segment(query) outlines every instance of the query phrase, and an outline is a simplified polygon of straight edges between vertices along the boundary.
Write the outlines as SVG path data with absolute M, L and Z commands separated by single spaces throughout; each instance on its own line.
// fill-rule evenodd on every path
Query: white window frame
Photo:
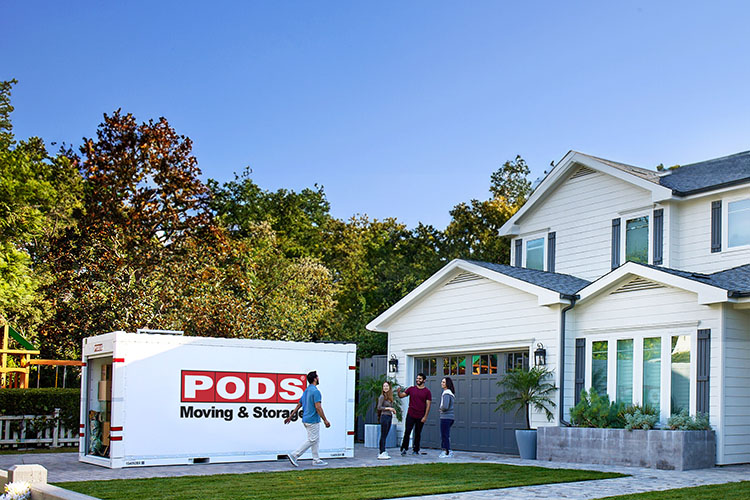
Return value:
M 542 247 L 543 251 L 543 256 L 542 260 L 543 266 L 542 270 L 547 272 L 548 246 L 548 237 L 549 231 L 547 230 L 527 234 L 529 235 L 519 236 L 522 240 L 522 267 L 527 269 L 527 248 L 528 242 L 538 239 L 542 239 L 543 243 Z
M 647 210 L 640 210 L 636 212 L 631 212 L 620 215 L 621 222 L 620 225 L 620 263 L 623 264 L 628 261 L 626 259 L 627 237 L 627 221 L 641 217 L 648 217 L 648 229 L 647 244 L 648 248 L 647 255 L 647 264 L 651 264 L 653 261 L 653 209 Z
M 750 200 L 750 196 L 746 193 L 741 195 L 737 195 L 725 198 L 722 199 L 722 229 L 721 227 L 722 235 L 722 253 L 740 251 L 746 250 L 750 249 L 750 244 L 731 247 L 729 245 L 729 219 L 728 215 L 729 211 L 729 204 L 734 202 Z
M 665 425 L 671 415 L 671 340 L 673 336 L 688 336 L 690 340 L 690 414 L 695 416 L 697 407 L 696 395 L 697 391 L 697 330 L 681 327 L 633 332 L 619 332 L 586 337 L 586 359 L 588 367 L 585 376 L 585 385 L 586 391 L 590 391 L 592 384 L 592 376 L 591 363 L 593 342 L 602 341 L 608 341 L 607 378 L 607 393 L 612 401 L 616 399 L 617 381 L 617 341 L 633 339 L 633 397 L 632 404 L 643 405 L 643 342 L 645 338 L 651 338 L 660 337 L 662 341 L 661 363 L 660 398 L 660 413 L 659 422 Z

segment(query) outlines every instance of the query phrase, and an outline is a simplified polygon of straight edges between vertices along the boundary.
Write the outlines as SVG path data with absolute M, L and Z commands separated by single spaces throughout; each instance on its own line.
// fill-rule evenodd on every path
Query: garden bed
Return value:
M 708 430 L 701 431 L 693 430 L 686 431 L 666 430 L 637 430 L 572 427 L 539 427 L 538 432 L 538 444 L 537 455 L 539 460 L 646 467 L 669 470 L 686 470 L 713 467 L 715 463 L 716 440 L 714 431 Z

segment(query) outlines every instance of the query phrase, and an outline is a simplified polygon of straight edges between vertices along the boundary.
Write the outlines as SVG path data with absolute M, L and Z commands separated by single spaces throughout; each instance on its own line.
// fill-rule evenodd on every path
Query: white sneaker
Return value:
M 448 453 L 447 458 L 455 458 L 455 454 L 452 450 Z
M 293 454 L 294 453 L 289 453 L 287 456 L 290 462 L 294 467 L 298 467 L 298 463 L 296 459 Z
M 451 455 L 445 453 L 445 451 L 442 451 L 438 456 L 438 458 L 447 458 Z
M 328 463 L 320 459 L 316 460 L 313 460 L 312 465 L 315 466 L 324 466 L 328 465 Z
M 380 453 L 377 457 L 378 460 L 387 460 L 391 458 L 386 451 L 382 453 Z

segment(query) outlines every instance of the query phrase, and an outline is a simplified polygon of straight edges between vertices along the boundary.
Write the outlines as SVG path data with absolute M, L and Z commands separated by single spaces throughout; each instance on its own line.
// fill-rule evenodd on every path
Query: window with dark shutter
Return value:
M 555 272 L 555 256 L 556 236 L 556 232 L 549 232 L 548 235 L 547 261 L 547 271 L 551 272 Z
M 722 238 L 721 231 L 722 204 L 721 200 L 712 202 L 711 207 L 711 253 L 721 252 L 722 243 L 721 242 Z
M 663 209 L 658 209 L 653 211 L 653 265 L 659 265 L 663 264 Z
M 710 386 L 709 382 L 710 374 L 710 329 L 702 329 L 697 331 L 697 347 L 696 366 L 697 370 L 696 379 L 696 411 L 702 413 L 709 413 L 710 401 L 709 402 L 710 390 Z
M 616 269 L 620 264 L 620 225 L 621 223 L 620 218 L 612 219 L 612 233 L 611 256 L 611 268 Z
M 522 238 L 521 240 L 520 238 L 515 240 L 515 266 L 518 267 L 522 267 Z
M 584 389 L 585 377 L 585 339 L 576 339 L 575 348 L 575 379 L 574 388 L 575 404 L 579 404 L 581 393 Z

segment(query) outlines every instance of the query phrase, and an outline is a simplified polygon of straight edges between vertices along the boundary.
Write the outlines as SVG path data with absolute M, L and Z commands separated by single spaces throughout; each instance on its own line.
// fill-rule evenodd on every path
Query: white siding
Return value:
M 406 370 L 399 370 L 398 379 L 406 387 L 413 378 L 413 357 L 425 354 L 445 354 L 527 349 L 532 351 L 537 342 L 542 342 L 547 350 L 547 364 L 553 366 L 557 363 L 558 308 L 538 306 L 538 297 L 486 279 L 482 279 L 442 287 L 426 297 L 393 322 L 389 329 L 389 355 L 396 354 L 400 361 L 400 366 L 409 366 Z M 547 419 L 541 415 L 533 415 L 532 426 L 547 425 Z
M 750 263 L 750 248 L 737 249 L 728 249 L 724 240 L 721 252 L 711 253 L 711 201 L 722 200 L 724 212 L 721 216 L 726 227 L 726 198 L 745 195 L 750 198 L 750 188 L 743 188 L 734 192 L 683 201 L 676 204 L 676 219 L 673 228 L 676 233 L 672 241 L 673 248 L 678 258 L 672 266 L 679 269 L 705 273 L 711 273 Z M 727 234 L 723 234 L 725 241 Z
M 750 393 L 748 389 L 750 385 L 750 311 L 736 310 L 729 306 L 725 307 L 725 333 L 724 337 L 725 347 L 724 383 L 725 391 L 724 403 L 725 407 L 723 441 L 723 448 L 720 454 L 724 458 L 720 463 L 726 464 L 750 462 Z M 715 340 L 712 333 L 712 345 Z M 714 388 L 713 382 L 711 388 L 712 392 Z
M 645 190 L 606 174 L 597 172 L 574 179 L 569 179 L 551 193 L 548 197 L 520 219 L 521 236 L 548 229 L 556 232 L 556 272 L 569 274 L 593 281 L 611 270 L 611 220 L 619 216 L 620 212 L 651 206 L 651 194 Z

